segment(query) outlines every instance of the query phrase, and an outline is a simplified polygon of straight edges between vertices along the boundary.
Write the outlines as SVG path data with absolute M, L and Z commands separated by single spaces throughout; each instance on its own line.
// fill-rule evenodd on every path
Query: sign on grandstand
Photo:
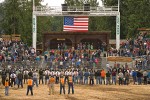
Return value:
M 130 57 L 108 57 L 107 60 L 108 61 L 121 62 L 132 62 L 132 58 Z

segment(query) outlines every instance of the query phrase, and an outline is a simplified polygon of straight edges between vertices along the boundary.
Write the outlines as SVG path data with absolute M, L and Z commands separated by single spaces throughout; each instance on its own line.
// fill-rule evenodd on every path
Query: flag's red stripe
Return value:
M 64 26 L 64 28 L 88 28 L 88 26 Z

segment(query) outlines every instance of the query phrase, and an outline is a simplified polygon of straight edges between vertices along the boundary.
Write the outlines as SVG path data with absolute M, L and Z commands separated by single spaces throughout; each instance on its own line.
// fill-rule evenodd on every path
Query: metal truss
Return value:
M 35 8 L 33 12 L 34 15 L 39 16 L 115 16 L 119 15 L 118 6 L 104 7 L 90 7 L 89 11 L 85 11 L 83 7 L 74 7 L 70 6 L 72 7 L 67 7 L 67 11 L 62 11 L 62 7 L 50 7 L 42 6 L 39 6 L 35 7 Z

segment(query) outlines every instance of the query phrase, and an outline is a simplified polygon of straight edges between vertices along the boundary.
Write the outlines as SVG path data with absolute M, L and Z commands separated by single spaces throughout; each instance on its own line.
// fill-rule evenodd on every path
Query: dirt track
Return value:
M 86 85 L 75 85 L 75 94 L 67 94 L 67 85 L 66 88 L 66 94 L 64 95 L 65 94 L 60 95 L 59 92 L 59 85 L 55 85 L 55 95 L 48 95 L 48 89 L 46 85 L 39 85 L 39 87 L 34 87 L 33 93 L 34 91 L 34 96 L 29 96 L 31 95 L 26 96 L 26 88 L 25 84 L 23 89 L 17 89 L 11 88 L 10 91 L 10 95 L 8 96 L 4 96 L 4 87 L 1 87 L 0 90 L 0 100 L 36 100 L 150 100 L 150 85 L 145 86 L 143 85 L 140 86 L 136 85 L 123 86 L 115 85 L 117 86 L 111 85 L 112 86 L 100 85 L 96 85 L 92 86 Z

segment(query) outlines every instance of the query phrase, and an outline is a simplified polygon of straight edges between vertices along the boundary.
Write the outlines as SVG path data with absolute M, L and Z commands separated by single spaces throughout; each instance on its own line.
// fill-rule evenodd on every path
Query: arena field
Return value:
M 74 86 L 75 90 L 75 94 L 67 94 L 67 85 L 66 88 L 66 94 L 64 95 L 65 94 L 60 95 L 59 92 L 59 84 L 55 85 L 55 94 L 53 95 L 48 95 L 48 90 L 47 85 L 39 85 L 39 87 L 34 87 L 33 91 L 35 95 L 31 96 L 30 93 L 27 97 L 26 94 L 26 86 L 25 84 L 23 89 L 11 88 L 10 91 L 10 95 L 8 96 L 4 96 L 4 87 L 1 86 L 0 89 L 0 100 L 150 100 L 150 85 L 135 85 L 123 86 L 115 85 L 117 86 L 111 85 L 96 85 L 92 86 L 88 85 L 76 85 Z

